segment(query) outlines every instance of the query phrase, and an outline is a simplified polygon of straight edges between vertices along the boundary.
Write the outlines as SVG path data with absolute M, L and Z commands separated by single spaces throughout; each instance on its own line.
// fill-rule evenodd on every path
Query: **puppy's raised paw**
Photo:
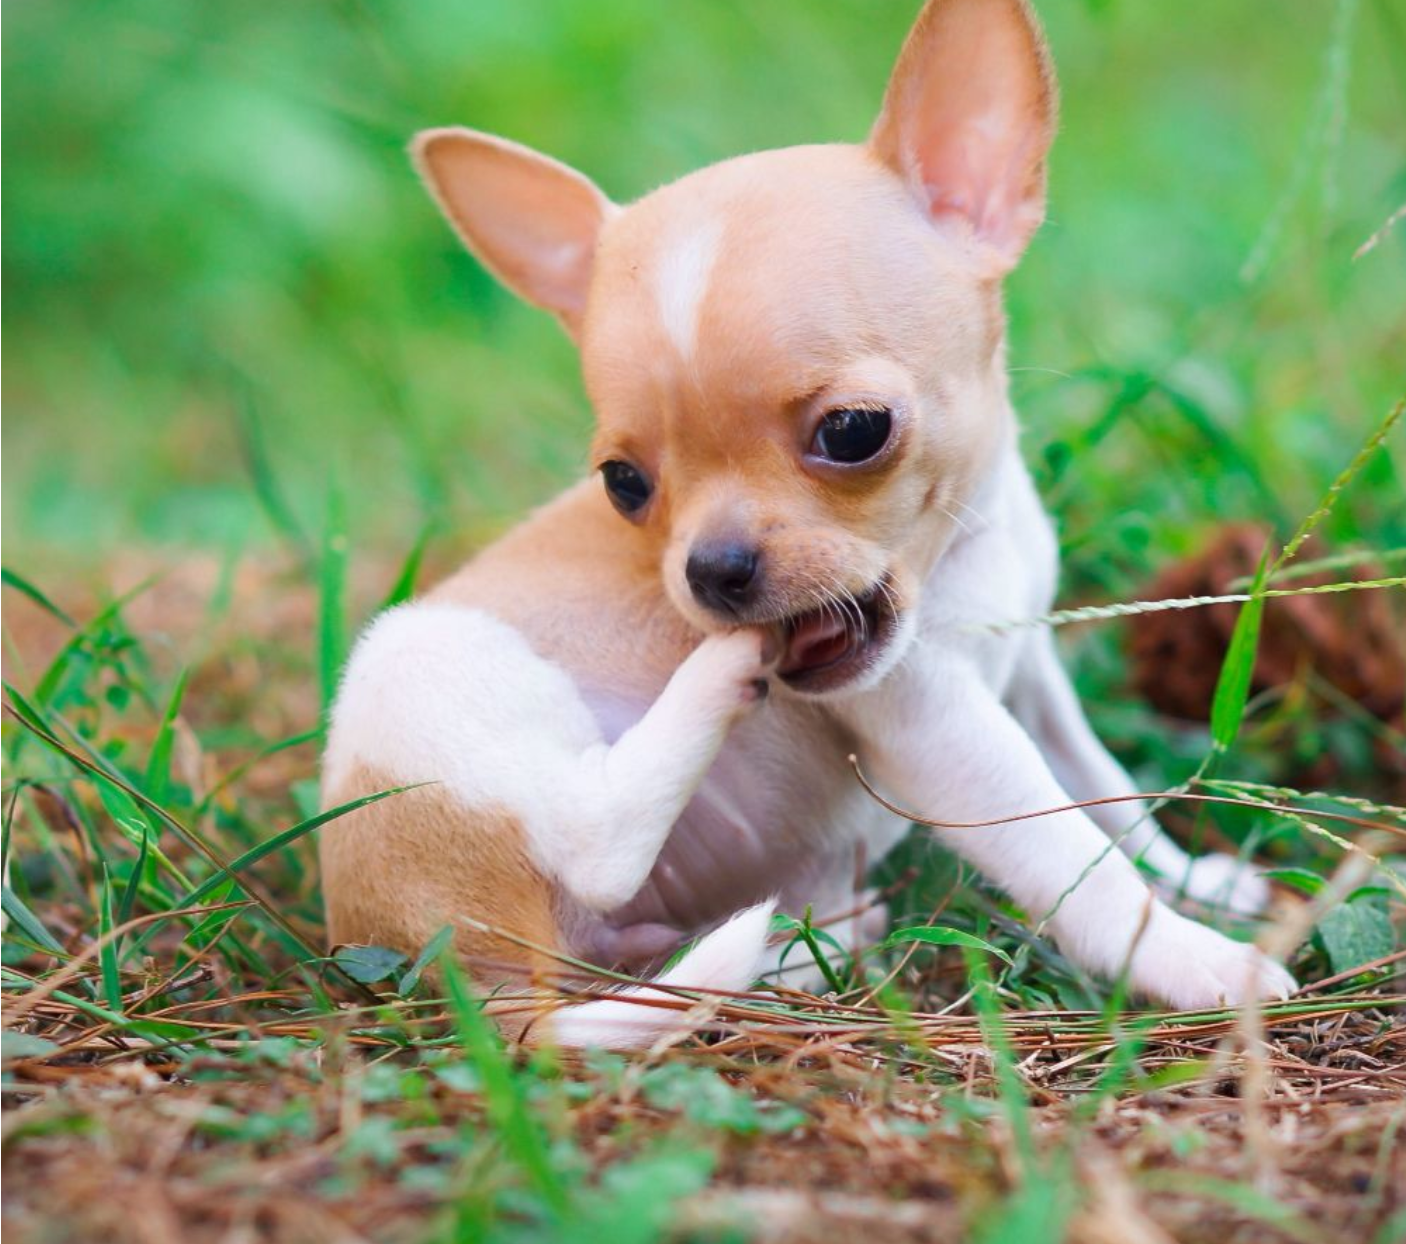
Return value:
M 744 628 L 707 636 L 685 663 L 689 678 L 705 698 L 717 698 L 720 708 L 727 712 L 744 712 L 765 699 L 769 691 L 768 677 L 779 656 L 779 649 L 770 633 L 754 628 Z

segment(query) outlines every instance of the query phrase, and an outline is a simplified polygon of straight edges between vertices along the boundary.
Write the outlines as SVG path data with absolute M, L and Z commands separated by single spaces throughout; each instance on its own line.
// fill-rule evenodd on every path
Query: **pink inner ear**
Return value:
M 470 130 L 447 128 L 423 132 L 416 141 L 416 161 L 443 211 L 471 251 L 508 286 L 528 301 L 556 313 L 571 333 L 577 325 L 586 302 L 594 249 L 602 225 L 614 208 L 586 177 L 553 159 L 508 140 Z
M 945 128 L 941 134 L 927 134 L 928 148 L 914 151 L 912 156 L 928 209 L 936 223 L 992 249 L 1014 262 L 1043 216 L 1043 187 L 1038 176 L 1032 176 L 1036 142 L 1032 127 L 1009 124 L 1012 119 L 989 115 L 973 117 Z
M 1039 33 L 1021 0 L 929 0 L 903 50 L 871 141 L 877 154 L 908 180 L 937 229 L 998 272 L 1013 266 L 1044 213 L 1044 157 L 1053 129 L 1053 89 Z

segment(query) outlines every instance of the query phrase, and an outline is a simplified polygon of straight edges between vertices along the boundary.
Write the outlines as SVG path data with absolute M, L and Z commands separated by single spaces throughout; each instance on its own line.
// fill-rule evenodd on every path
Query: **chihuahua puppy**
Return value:
M 1136 789 L 1091 732 L 1047 631 L 984 632 L 979 624 L 1046 613 L 1056 586 L 1057 542 L 1020 457 L 1007 387 L 1001 285 L 1043 217 L 1056 88 L 1045 43 L 1025 0 L 928 0 L 905 44 L 868 141 L 771 151 L 725 160 L 620 208 L 579 172 L 506 139 L 455 127 L 419 134 L 413 157 L 434 198 L 467 247 L 514 292 L 555 315 L 577 345 L 598 428 L 591 453 L 598 469 L 428 594 L 375 620 L 353 653 L 332 716 L 324 767 L 325 805 L 422 782 L 324 827 L 321 852 L 330 939 L 418 950 L 446 924 L 481 990 L 525 985 L 558 954 L 638 974 L 654 973 L 688 939 L 702 941 L 649 985 L 541 1014 L 526 1035 L 569 1045 L 642 1046 L 676 1030 L 689 1017 L 656 1003 L 676 990 L 739 991 L 776 963 L 766 946 L 771 909 L 854 912 L 856 861 L 878 862 L 908 829 L 858 787 L 845 758 L 856 752 L 875 784 L 898 802 L 948 822 L 990 820 Z M 1148 808 L 1133 802 L 937 834 L 1006 891 L 1076 964 L 1180 1009 L 1288 995 L 1294 980 L 1256 950 L 1177 913 L 1149 883 L 1252 912 L 1267 899 L 1264 879 L 1227 856 L 1191 860 L 1158 829 Z M 883 911 L 836 930 L 842 943 L 883 930 Z

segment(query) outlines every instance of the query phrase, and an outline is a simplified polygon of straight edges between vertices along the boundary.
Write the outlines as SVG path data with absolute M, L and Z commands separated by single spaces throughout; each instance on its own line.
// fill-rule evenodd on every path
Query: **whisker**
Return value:
M 969 534 L 975 534 L 970 526 L 949 508 L 944 505 L 939 505 L 938 507 L 942 513 L 948 517 L 958 526 L 964 531 Z

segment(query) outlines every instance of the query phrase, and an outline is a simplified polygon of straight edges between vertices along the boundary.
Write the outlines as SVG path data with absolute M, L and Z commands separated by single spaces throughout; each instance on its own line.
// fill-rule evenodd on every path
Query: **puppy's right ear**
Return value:
M 412 145 L 413 160 L 436 202 L 469 250 L 509 288 L 528 302 L 554 313 L 574 339 L 578 334 L 588 292 L 596 244 L 603 223 L 618 210 L 587 177 L 557 161 L 509 140 L 462 128 L 442 128 L 419 132 Z
M 902 50 L 869 142 L 874 153 L 906 182 L 931 223 L 996 276 L 1013 267 L 1044 215 L 1047 153 L 1055 130 L 1056 94 L 1052 64 L 1029 0 L 927 0 Z

